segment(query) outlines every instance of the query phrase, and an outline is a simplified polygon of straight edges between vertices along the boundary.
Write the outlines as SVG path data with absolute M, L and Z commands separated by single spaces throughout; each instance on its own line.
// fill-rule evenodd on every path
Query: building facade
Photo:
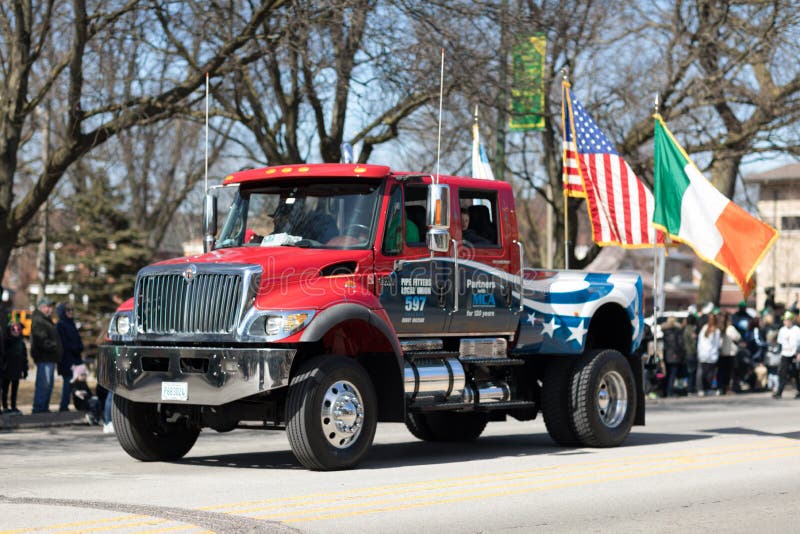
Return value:
M 749 175 L 744 178 L 745 184 L 757 190 L 757 204 L 760 218 L 780 231 L 780 236 L 757 270 L 758 287 L 757 298 L 757 305 L 759 309 L 763 308 L 772 290 L 775 302 L 791 305 L 800 294 L 800 163 L 782 166 L 762 173 Z

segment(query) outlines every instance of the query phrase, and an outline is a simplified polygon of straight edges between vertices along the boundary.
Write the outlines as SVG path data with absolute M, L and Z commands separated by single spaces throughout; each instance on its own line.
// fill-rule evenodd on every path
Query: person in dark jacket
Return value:
M 17 396 L 20 379 L 28 378 L 28 353 L 22 335 L 22 325 L 18 323 L 10 324 L 5 350 L 5 358 L 0 366 L 0 379 L 2 383 L 2 412 L 13 415 L 22 414 L 17 408 Z
M 683 332 L 675 317 L 669 316 L 662 328 L 663 336 L 663 351 L 666 368 L 667 381 L 665 389 L 665 396 L 670 397 L 674 395 L 674 384 L 685 363 L 685 352 L 684 347 Z
M 697 372 L 698 368 L 697 351 L 697 332 L 696 328 L 697 322 L 697 316 L 690 314 L 686 319 L 683 330 L 684 349 L 686 356 L 686 360 L 688 383 L 688 395 L 695 395 L 697 392 Z
M 9 307 L 7 301 L 7 296 L 8 294 L 4 288 L 0 284 L 0 369 L 3 367 L 5 359 L 6 347 L 8 343 L 8 331 L 5 325 L 9 325 Z
M 31 355 L 36 365 L 36 378 L 33 405 L 33 413 L 40 413 L 49 412 L 49 405 L 54 383 L 55 367 L 62 359 L 62 348 L 57 329 L 51 318 L 54 304 L 51 299 L 44 297 L 39 300 L 37 309 L 33 313 L 31 319 Z
M 68 411 L 70 402 L 70 392 L 73 375 L 73 367 L 83 364 L 82 355 L 84 347 L 74 320 L 74 306 L 70 303 L 62 303 L 57 308 L 58 322 L 56 326 L 62 344 L 63 352 L 58 368 L 59 373 L 63 378 L 63 385 L 59 411 Z

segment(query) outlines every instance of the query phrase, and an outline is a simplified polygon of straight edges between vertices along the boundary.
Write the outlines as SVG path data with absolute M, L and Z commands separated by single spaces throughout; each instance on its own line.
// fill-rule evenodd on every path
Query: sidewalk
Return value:
M 83 420 L 85 413 L 77 411 L 71 406 L 69 412 L 59 412 L 59 403 L 63 381 L 62 377 L 56 376 L 53 390 L 50 400 L 50 413 L 42 413 L 32 414 L 31 410 L 36 376 L 36 367 L 31 364 L 28 379 L 20 381 L 17 403 L 17 407 L 23 411 L 23 415 L 0 414 L 0 432 L 34 428 L 65 426 L 78 424 L 85 425 Z
M 75 407 L 70 405 L 70 412 L 58 412 L 58 405 L 61 395 L 61 391 L 64 381 L 60 376 L 56 376 L 53 392 L 50 396 L 50 413 L 31 413 L 31 408 L 36 381 L 36 366 L 30 362 L 27 380 L 21 380 L 19 384 L 19 392 L 17 396 L 17 407 L 22 411 L 22 415 L 16 415 L 0 414 L 0 432 L 6 432 L 14 430 L 21 430 L 31 428 L 40 428 L 75 425 L 87 425 L 83 419 L 86 412 L 75 411 Z M 90 385 L 94 391 L 96 383 L 92 377 L 90 381 Z

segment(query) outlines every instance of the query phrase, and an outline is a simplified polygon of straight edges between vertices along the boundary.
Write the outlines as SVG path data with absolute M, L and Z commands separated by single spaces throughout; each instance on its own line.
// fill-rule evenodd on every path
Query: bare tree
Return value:
M 31 221 L 71 165 L 90 151 L 132 127 L 162 120 L 191 105 L 204 81 L 205 73 L 220 77 L 229 72 L 232 64 L 253 61 L 255 50 L 250 46 L 265 20 L 284 4 L 284 0 L 272 0 L 257 4 L 227 3 L 228 13 L 235 13 L 224 27 L 206 27 L 203 6 L 131 0 L 106 1 L 74 0 L 69 4 L 55 1 L 14 0 L 0 5 L 0 66 L 4 80 L 0 88 L 0 272 L 4 271 L 22 228 Z M 133 27 L 146 37 L 146 43 L 135 43 L 146 48 L 135 77 L 141 81 L 133 95 L 122 86 L 118 91 L 104 91 L 108 84 L 96 79 L 102 59 L 113 57 L 112 50 L 125 55 Z M 63 127 L 54 137 L 47 161 L 37 166 L 22 166 L 36 141 L 34 111 L 48 101 L 57 101 L 54 111 Z M 171 65 L 164 88 L 155 92 L 147 77 L 154 67 L 163 63 Z M 186 53 L 188 44 L 194 47 L 195 55 Z M 207 10 L 223 9 L 218 3 Z M 25 190 L 22 183 L 33 183 Z
M 400 2 L 372 0 L 338 0 L 334 1 L 295 1 L 280 17 L 264 21 L 259 43 L 265 52 L 257 62 L 239 66 L 233 78 L 215 86 L 214 92 L 223 115 L 238 122 L 244 129 L 233 133 L 248 158 L 270 164 L 294 163 L 318 158 L 326 162 L 339 162 L 341 143 L 361 143 L 360 160 L 366 163 L 375 147 L 398 137 L 402 123 L 438 96 L 438 76 L 431 76 L 438 59 L 438 47 L 422 40 L 416 29 L 418 25 L 409 9 Z
M 650 79 L 656 82 L 654 88 L 663 98 L 662 115 L 669 121 L 688 153 L 697 155 L 698 163 L 708 162 L 704 170 L 716 187 L 729 198 L 735 197 L 737 177 L 744 159 L 758 153 L 798 153 L 800 139 L 789 134 L 800 119 L 800 68 L 793 59 L 800 53 L 800 14 L 792 2 L 784 1 L 769 2 L 750 1 L 744 2 L 694 0 L 676 2 L 669 12 L 649 4 L 633 15 L 643 23 L 636 40 L 652 44 L 640 48 L 654 50 L 656 54 L 641 53 L 646 57 L 653 56 L 659 68 Z M 703 268 L 699 300 L 719 303 L 723 272 L 707 263 Z M 646 117 L 630 126 L 622 144 L 626 151 L 635 152 L 652 138 L 652 121 Z M 639 160 L 646 176 L 651 176 L 651 156 Z
M 561 167 L 560 70 L 568 66 L 575 93 L 640 177 L 652 184 L 653 95 L 660 94 L 663 115 L 669 121 L 690 154 L 695 154 L 716 186 L 730 198 L 735 194 L 735 180 L 744 158 L 755 153 L 800 153 L 792 128 L 799 120 L 798 64 L 791 59 L 800 53 L 800 15 L 790 2 L 679 1 L 668 6 L 644 2 L 530 2 L 495 1 L 473 5 L 493 29 L 495 47 L 488 53 L 484 41 L 473 47 L 472 59 L 483 58 L 481 83 L 460 88 L 469 99 L 489 104 L 496 101 L 498 116 L 505 114 L 504 88 L 508 86 L 501 65 L 505 57 L 501 34 L 509 32 L 509 41 L 541 31 L 547 36 L 545 130 L 540 134 L 511 134 L 494 152 L 505 156 L 495 164 L 504 166 L 507 179 L 521 181 L 556 210 L 556 263 L 563 261 L 563 202 L 561 192 Z M 718 301 L 721 273 L 709 265 L 701 288 L 700 299 Z M 541 214 L 533 210 L 522 210 L 522 225 L 529 228 L 531 243 L 543 243 Z M 583 201 L 569 200 L 570 241 L 574 243 L 579 213 L 585 209 Z M 583 259 L 574 258 L 574 250 L 569 250 L 571 266 L 583 267 L 596 256 L 600 249 L 594 245 Z

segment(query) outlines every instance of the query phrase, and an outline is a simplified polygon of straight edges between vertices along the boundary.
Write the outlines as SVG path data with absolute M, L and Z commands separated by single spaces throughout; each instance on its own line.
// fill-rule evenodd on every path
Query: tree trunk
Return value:
M 3 231 L 0 235 L 0 273 L 5 273 L 9 262 L 10 256 L 14 246 L 18 232 L 13 232 Z M 0 280 L 2 279 L 2 275 L 0 275 Z

